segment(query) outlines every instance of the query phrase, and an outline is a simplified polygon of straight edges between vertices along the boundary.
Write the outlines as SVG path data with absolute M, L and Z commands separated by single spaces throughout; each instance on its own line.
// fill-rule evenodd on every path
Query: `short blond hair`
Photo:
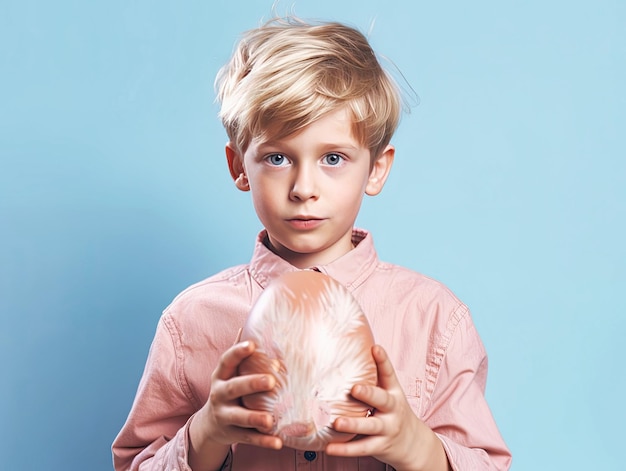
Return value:
M 379 156 L 390 141 L 399 123 L 402 107 L 399 90 L 393 79 L 381 66 L 366 37 L 356 29 L 337 22 L 309 23 L 294 17 L 274 18 L 259 27 L 244 33 L 230 60 L 219 72 L 216 79 L 217 98 L 221 103 L 220 117 L 231 142 L 241 152 L 245 152 L 252 139 L 281 139 L 303 128 L 331 111 L 347 106 L 353 117 L 353 136 L 369 149 L 373 159 Z

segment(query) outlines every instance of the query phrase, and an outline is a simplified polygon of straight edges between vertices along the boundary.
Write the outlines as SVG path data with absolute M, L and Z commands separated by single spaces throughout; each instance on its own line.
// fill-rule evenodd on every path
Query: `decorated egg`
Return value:
M 258 349 L 239 366 L 239 374 L 272 373 L 276 379 L 276 387 L 271 391 L 244 396 L 242 400 L 246 408 L 270 412 L 274 418 L 274 427 L 270 433 L 281 438 L 285 446 L 302 450 L 323 450 L 329 442 L 346 442 L 355 436 L 335 431 L 331 425 L 338 416 L 365 417 L 369 407 L 351 397 L 350 392 L 353 385 L 360 383 L 376 385 L 378 372 L 370 351 L 374 341 L 370 326 L 357 301 L 343 286 L 333 279 L 316 271 L 304 270 L 287 273 L 276 279 L 266 288 L 253 307 L 243 329 L 241 339 L 254 341 Z

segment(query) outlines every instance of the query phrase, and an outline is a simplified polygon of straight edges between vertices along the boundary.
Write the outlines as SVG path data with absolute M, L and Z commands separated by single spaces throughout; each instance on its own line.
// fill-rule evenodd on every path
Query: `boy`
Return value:
M 495 425 L 483 394 L 487 371 L 486 355 L 467 308 L 444 286 L 417 273 L 378 260 L 370 233 L 353 227 L 364 195 L 377 195 L 383 188 L 396 152 L 390 141 L 399 121 L 401 103 L 397 88 L 381 67 L 363 34 L 338 23 L 307 24 L 295 18 L 275 19 L 245 35 L 217 80 L 222 119 L 229 138 L 226 148 L 228 167 L 238 190 L 249 191 L 264 230 L 259 234 L 250 264 L 231 268 L 191 287 L 179 295 L 165 311 L 159 323 L 135 401 L 127 421 L 112 446 L 116 470 L 314 469 L 327 470 L 500 470 L 509 468 L 510 455 Z M 238 331 L 259 294 L 279 273 L 301 269 L 316 269 L 336 279 L 352 292 L 368 317 L 378 345 L 371 350 L 378 369 L 378 387 L 355 385 L 350 394 L 375 410 L 370 418 L 338 418 L 333 425 L 336 430 L 359 435 L 348 443 L 330 444 L 324 452 L 299 451 L 283 447 L 280 438 L 259 432 L 272 426 L 271 414 L 242 408 L 240 397 L 273 388 L 276 380 L 270 375 L 236 376 L 237 365 L 255 350 L 251 342 L 236 343 Z

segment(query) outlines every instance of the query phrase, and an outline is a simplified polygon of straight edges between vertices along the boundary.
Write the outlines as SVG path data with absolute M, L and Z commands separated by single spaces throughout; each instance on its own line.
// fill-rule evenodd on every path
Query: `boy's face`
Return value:
M 352 249 L 351 234 L 364 194 L 375 195 L 381 191 L 393 161 L 394 148 L 390 145 L 372 165 L 369 151 L 351 135 L 352 122 L 347 109 L 340 109 L 326 115 L 298 132 L 283 139 L 264 142 L 253 139 L 242 156 L 229 144 L 226 149 L 230 171 L 239 189 L 252 192 L 252 199 L 258 216 L 267 231 L 272 250 L 296 267 L 306 268 L 331 262 Z

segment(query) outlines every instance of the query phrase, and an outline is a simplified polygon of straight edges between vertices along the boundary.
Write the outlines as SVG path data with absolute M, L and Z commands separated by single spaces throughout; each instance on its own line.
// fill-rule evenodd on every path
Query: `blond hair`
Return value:
M 230 140 L 240 152 L 245 152 L 252 139 L 281 139 L 303 128 L 331 111 L 347 106 L 353 117 L 353 136 L 370 150 L 372 158 L 378 157 L 389 143 L 399 121 L 402 108 L 400 93 L 394 81 L 381 66 L 366 37 L 354 28 L 336 22 L 308 23 L 294 17 L 273 18 L 260 27 L 244 33 L 230 60 L 219 72 L 216 79 L 217 98 L 221 103 L 220 117 Z

